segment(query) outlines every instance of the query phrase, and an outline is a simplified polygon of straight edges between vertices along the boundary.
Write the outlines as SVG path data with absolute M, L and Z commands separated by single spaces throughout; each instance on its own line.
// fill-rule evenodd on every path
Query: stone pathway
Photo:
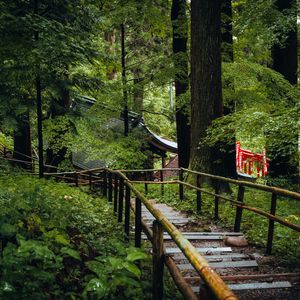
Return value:
M 215 226 L 211 226 L 212 230 L 209 232 L 200 232 L 196 230 L 201 226 L 186 214 L 175 210 L 171 207 L 165 204 L 156 203 L 152 200 L 151 202 L 168 218 L 197 249 L 240 299 L 270 299 L 274 300 L 278 299 L 289 299 L 293 300 L 300 299 L 300 279 L 299 274 L 292 274 L 288 273 L 283 269 L 275 267 L 269 264 L 271 260 L 272 256 L 266 257 L 256 249 L 246 244 L 242 233 L 226 232 Z M 170 255 L 189 284 L 190 284 L 195 293 L 199 293 L 201 286 L 203 283 L 199 276 L 178 247 L 171 239 L 168 233 L 164 233 L 164 245 L 166 255 Z M 154 218 L 144 205 L 142 207 L 142 218 L 151 228 Z M 236 244 L 244 244 L 245 245 L 237 247 Z M 147 239 L 143 233 L 142 239 Z

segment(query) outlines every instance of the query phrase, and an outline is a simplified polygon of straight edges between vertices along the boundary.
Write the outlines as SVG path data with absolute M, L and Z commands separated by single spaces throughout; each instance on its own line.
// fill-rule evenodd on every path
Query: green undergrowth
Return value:
M 111 208 L 104 199 L 89 195 L 77 188 L 72 188 L 63 183 L 59 183 L 49 180 L 43 180 L 15 173 L 14 176 L 0 175 L 0 299 L 147 299 L 151 297 L 148 277 L 145 279 L 142 271 L 149 265 L 149 256 L 142 250 L 133 247 L 127 242 L 123 233 L 123 229 L 116 221 Z
M 198 230 L 210 231 L 207 225 L 213 222 L 214 214 L 214 197 L 206 194 L 202 193 L 202 208 L 201 212 L 197 213 L 196 202 L 196 191 L 185 188 L 185 200 L 179 200 L 179 194 L 178 185 L 164 185 L 164 195 L 161 195 L 161 187 L 156 185 L 149 185 L 147 199 L 156 199 L 160 202 L 166 203 L 174 207 L 179 210 L 188 212 L 198 219 L 203 226 Z M 273 253 L 283 262 L 289 264 L 291 268 L 300 269 L 300 233 L 275 222 L 275 228 L 273 242 Z M 269 220 L 264 217 L 247 210 L 243 210 L 241 230 L 245 235 L 250 243 L 263 251 L 265 251 L 267 241 Z M 277 204 L 276 214 L 289 222 L 300 225 L 300 205 L 299 201 L 281 197 L 278 197 Z M 246 187 L 244 199 L 245 204 L 269 212 L 271 204 L 271 195 L 272 194 L 252 189 Z M 236 207 L 227 202 L 220 201 L 219 210 L 219 219 L 218 224 L 228 230 L 233 230 L 236 211 Z M 236 199 L 237 195 L 236 187 L 231 186 L 233 193 L 231 196 Z M 137 185 L 138 189 L 143 190 L 143 185 Z

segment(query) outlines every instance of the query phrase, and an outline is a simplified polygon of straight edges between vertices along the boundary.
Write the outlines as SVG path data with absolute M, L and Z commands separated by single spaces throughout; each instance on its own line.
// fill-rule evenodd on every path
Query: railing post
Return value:
M 218 195 L 220 191 L 220 185 L 218 181 L 216 184 L 215 191 L 216 197 L 215 195 L 214 202 L 214 220 L 216 223 L 219 219 L 219 197 Z
M 118 213 L 118 222 L 122 222 L 123 209 L 124 193 L 124 180 L 121 176 L 120 178 L 119 183 L 119 196 Z
M 78 174 L 76 171 L 74 175 L 75 179 L 75 186 L 78 187 L 79 185 Z
M 125 201 L 125 210 L 124 225 L 124 229 L 127 236 L 129 236 L 130 224 L 130 193 L 131 193 L 130 189 L 126 184 Z
M 141 234 L 142 230 L 141 223 L 141 201 L 137 196 L 135 199 L 135 247 L 141 247 Z
M 160 170 L 160 181 L 163 182 L 164 181 L 163 170 Z M 164 195 L 164 184 L 161 184 L 161 195 Z
M 155 220 L 153 222 L 153 279 L 152 283 L 153 295 L 153 300 L 162 300 L 163 298 L 163 288 L 164 290 L 163 283 L 164 262 L 163 249 L 163 228 L 159 221 Z
M 201 191 L 197 190 L 196 196 L 197 198 L 197 211 L 198 213 L 201 212 L 202 206 L 202 202 Z M 201 188 L 201 178 L 199 174 L 197 174 L 196 183 L 197 188 Z
M 268 237 L 267 244 L 266 254 L 270 255 L 272 251 L 273 238 L 274 230 L 274 220 L 269 219 Z M 277 195 L 273 193 L 272 192 L 271 206 L 270 213 L 275 216 L 276 210 L 277 199 Z
M 113 194 L 113 188 L 112 177 L 112 173 L 109 172 L 108 177 L 108 202 L 112 202 Z
M 89 187 L 91 191 L 92 189 L 92 173 L 90 170 L 88 174 L 89 174 Z
M 113 204 L 114 208 L 114 213 L 117 213 L 118 193 L 118 176 L 116 173 L 114 176 L 114 206 Z
M 182 200 L 184 199 L 184 188 L 182 184 L 180 182 L 179 185 L 179 199 Z M 183 180 L 183 171 L 181 168 L 179 171 L 179 181 L 182 182 Z
M 105 169 L 103 172 L 103 196 L 107 196 L 107 172 Z
M 241 207 L 237 207 L 236 212 L 235 222 L 234 227 L 234 232 L 239 232 L 240 230 L 241 222 L 242 218 L 242 214 L 243 208 Z M 238 192 L 237 201 L 242 202 L 244 201 L 244 193 L 245 189 L 244 186 L 239 185 Z

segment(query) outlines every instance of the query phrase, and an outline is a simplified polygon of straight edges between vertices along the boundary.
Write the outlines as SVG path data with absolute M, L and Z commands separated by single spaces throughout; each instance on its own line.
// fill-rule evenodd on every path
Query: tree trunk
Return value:
M 179 167 L 183 167 L 187 168 L 189 164 L 190 148 L 191 141 L 190 134 L 190 127 L 188 115 L 190 105 L 180 101 L 180 97 L 187 92 L 189 83 L 188 76 L 188 67 L 187 44 L 187 31 L 188 25 L 186 13 L 186 0 L 173 0 L 172 3 L 171 17 L 173 29 L 173 48 L 174 66 L 176 71 L 175 78 L 176 109 L 176 124 L 177 134 L 178 156 L 178 161 Z
M 221 1 L 216 1 L 206 0 L 200 1 L 196 0 L 192 0 L 191 5 L 191 144 L 190 167 L 191 169 L 204 172 L 218 174 L 222 174 L 222 154 L 215 148 L 210 147 L 202 141 L 207 136 L 206 131 L 213 120 L 221 116 L 223 107 L 222 100 L 221 73 L 221 52 L 220 48 L 221 32 Z
M 105 41 L 109 42 L 108 43 L 108 52 L 113 55 L 114 51 L 116 37 L 115 35 L 115 31 L 114 29 L 107 32 L 105 32 L 104 37 Z M 117 77 L 117 72 L 116 67 L 113 62 L 113 64 L 108 68 L 106 76 L 108 80 L 115 80 Z
M 233 51 L 232 18 L 232 0 L 222 0 L 221 12 L 222 22 L 221 40 L 221 44 L 222 62 L 233 62 L 234 58 Z M 235 133 L 233 130 L 231 138 L 227 143 L 221 146 L 225 150 L 224 161 L 224 174 L 221 175 L 233 178 L 237 178 L 236 165 L 236 147 L 235 145 L 236 141 L 235 137 Z M 235 112 L 231 109 L 234 107 L 233 103 L 228 102 L 227 105 L 224 105 L 224 116 Z
M 294 29 L 289 31 L 286 39 L 283 43 L 283 45 L 275 44 L 272 49 L 273 67 L 274 70 L 282 74 L 287 81 L 296 86 L 297 82 L 298 59 L 297 54 L 297 13 L 295 9 L 292 16 L 294 25 Z M 269 170 L 270 177 L 278 177 L 282 176 L 291 179 L 295 182 L 299 182 L 299 161 L 294 161 L 296 160 L 291 158 L 298 155 L 298 133 L 295 133 L 294 140 L 289 142 L 295 144 L 293 152 L 285 156 L 277 155 L 277 149 L 270 147 L 268 149 L 268 155 L 271 159 Z M 293 0 L 277 0 L 276 4 L 279 11 L 292 8 L 292 5 L 296 2 Z
M 30 127 L 29 112 L 27 112 L 27 113 L 18 117 L 17 120 L 18 128 L 14 132 L 14 145 L 13 158 L 19 160 L 26 161 L 31 163 L 32 161 L 32 155 L 31 136 Z M 32 169 L 32 165 L 30 164 L 18 162 L 15 164 L 25 169 L 30 170 Z

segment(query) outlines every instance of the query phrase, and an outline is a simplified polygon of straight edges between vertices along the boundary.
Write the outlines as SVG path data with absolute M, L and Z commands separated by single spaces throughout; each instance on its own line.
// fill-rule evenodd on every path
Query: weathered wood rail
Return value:
M 152 181 L 138 180 L 132 181 L 135 183 L 145 184 L 145 193 L 147 192 L 149 184 L 178 184 L 179 188 L 179 199 L 184 201 L 184 187 L 195 190 L 196 194 L 196 210 L 201 213 L 202 207 L 202 193 L 213 196 L 214 198 L 214 220 L 219 221 L 219 205 L 220 201 L 230 202 L 229 203 L 236 207 L 236 212 L 234 225 L 233 227 L 235 232 L 240 232 L 243 210 L 247 210 L 267 218 L 269 220 L 267 242 L 266 253 L 271 254 L 272 250 L 275 222 L 299 232 L 300 232 L 300 226 L 290 222 L 276 215 L 277 201 L 278 197 L 284 197 L 288 199 L 300 200 L 300 193 L 295 192 L 275 187 L 268 186 L 245 181 L 237 180 L 209 174 L 198 172 L 192 170 L 181 168 L 175 168 L 173 169 L 163 169 L 155 170 L 151 169 L 147 170 L 122 170 L 122 172 L 129 173 L 138 173 L 142 174 L 151 173 L 158 170 L 160 173 L 173 171 L 174 172 L 178 172 L 178 180 L 163 181 L 164 176 L 160 175 L 160 181 L 150 182 Z M 262 191 L 271 194 L 270 200 L 270 211 L 265 211 L 261 209 L 244 204 L 244 196 L 246 188 Z M 219 192 L 220 187 L 220 183 L 225 183 L 237 186 L 238 190 L 236 199 L 225 195 Z M 212 180 L 215 187 L 215 191 L 206 188 L 201 184 L 207 179 Z M 185 175 L 190 175 L 195 176 L 195 185 L 184 181 Z
M 213 270 L 203 256 L 199 254 L 195 248 L 168 219 L 161 211 L 154 207 L 144 195 L 136 189 L 127 177 L 121 172 L 108 169 L 103 170 L 103 195 L 108 195 L 108 201 L 113 203 L 114 210 L 118 217 L 118 221 L 122 222 L 123 208 L 124 186 L 126 187 L 125 198 L 125 213 L 124 228 L 126 233 L 129 234 L 130 210 L 129 211 L 131 194 L 132 192 L 135 197 L 135 203 L 134 207 L 135 217 L 135 247 L 141 247 L 141 235 L 143 230 L 153 245 L 153 299 L 162 299 L 163 295 L 163 266 L 166 265 L 180 290 L 186 299 L 197 299 L 195 294 L 183 278 L 179 270 L 170 257 L 165 255 L 163 245 L 163 231 L 166 231 L 177 245 L 205 283 L 207 294 L 213 294 L 218 299 L 237 299 L 233 293 L 222 280 L 218 274 Z M 142 220 L 142 212 L 141 207 L 142 203 L 155 218 L 152 231 Z M 202 292 L 206 289 L 202 287 Z

